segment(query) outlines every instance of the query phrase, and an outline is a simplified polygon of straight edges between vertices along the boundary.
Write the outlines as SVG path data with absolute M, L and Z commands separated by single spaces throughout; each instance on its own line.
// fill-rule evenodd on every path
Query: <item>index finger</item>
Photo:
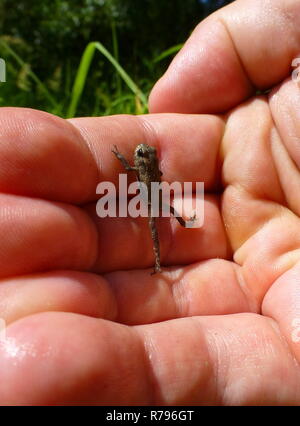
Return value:
M 159 148 L 162 172 L 164 173 L 164 180 L 175 181 L 204 181 L 210 189 L 214 185 L 216 174 L 216 159 L 224 123 L 216 117 L 204 116 L 206 117 L 176 115 L 134 116 L 123 116 L 75 119 L 68 121 L 44 112 L 22 108 L 0 108 L 0 126 L 1 130 L 0 141 L 0 192 L 64 202 L 80 204 L 97 200 L 96 187 L 100 181 L 110 181 L 117 184 L 118 173 L 125 172 L 111 151 L 114 143 L 129 160 L 137 143 L 144 142 Z

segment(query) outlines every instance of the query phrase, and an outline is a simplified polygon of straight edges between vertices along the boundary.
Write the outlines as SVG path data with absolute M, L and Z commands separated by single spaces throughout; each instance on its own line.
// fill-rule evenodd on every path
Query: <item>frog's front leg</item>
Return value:
M 118 159 L 122 164 L 125 169 L 125 170 L 129 171 L 133 171 L 137 172 L 137 168 L 133 166 L 131 166 L 124 156 L 119 152 L 117 147 L 118 146 L 114 145 L 114 149 L 112 149 L 112 151 Z

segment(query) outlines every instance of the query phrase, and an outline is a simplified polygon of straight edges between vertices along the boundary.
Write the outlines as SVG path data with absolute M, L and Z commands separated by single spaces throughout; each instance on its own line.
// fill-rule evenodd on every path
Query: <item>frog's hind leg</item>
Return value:
M 149 216 L 149 226 L 153 243 L 153 250 L 155 258 L 155 262 L 154 269 L 152 273 L 152 274 L 159 273 L 161 272 L 160 257 L 160 250 L 159 239 L 156 224 L 156 218 L 151 216 Z

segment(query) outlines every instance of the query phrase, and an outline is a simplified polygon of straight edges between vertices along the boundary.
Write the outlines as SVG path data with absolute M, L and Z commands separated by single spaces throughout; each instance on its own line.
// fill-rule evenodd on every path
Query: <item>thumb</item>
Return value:
M 149 105 L 151 113 L 164 112 L 195 113 L 219 113 L 234 107 L 258 90 L 266 90 L 286 78 L 290 71 L 292 61 L 300 51 L 300 3 L 296 0 L 283 1 L 279 0 L 239 0 L 216 12 L 198 25 L 163 77 L 156 84 L 150 94 Z

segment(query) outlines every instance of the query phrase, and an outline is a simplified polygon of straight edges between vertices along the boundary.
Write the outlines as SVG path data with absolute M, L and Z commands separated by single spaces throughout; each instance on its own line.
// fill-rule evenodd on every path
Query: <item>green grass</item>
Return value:
M 12 58 L 20 68 L 20 74 L 22 77 L 22 71 L 25 71 L 29 78 L 35 83 L 37 87 L 43 94 L 45 98 L 48 102 L 51 109 L 56 111 L 59 115 L 60 108 L 58 103 L 42 81 L 38 77 L 32 70 L 31 72 L 30 66 L 18 55 L 14 49 L 10 47 L 9 43 L 3 37 L 0 41 L 0 46 L 7 56 Z M 5 84 L 7 83 L 2 83 Z
M 75 117 L 84 106 L 88 107 L 87 115 L 106 115 L 123 113 L 136 114 L 146 113 L 148 109 L 147 101 L 148 93 L 154 82 L 146 79 L 139 84 L 132 79 L 128 73 L 121 65 L 119 61 L 118 43 L 114 25 L 112 25 L 112 36 L 113 54 L 109 52 L 103 44 L 98 41 L 90 42 L 85 48 L 76 71 L 72 73 L 67 61 L 64 68 L 64 86 L 61 81 L 61 68 L 58 67 L 52 81 L 43 82 L 32 70 L 30 66 L 17 52 L 12 41 L 4 37 L 0 37 L 0 54 L 6 61 L 8 66 L 7 73 L 7 82 L 0 85 L 0 106 L 26 106 L 39 108 L 64 117 Z M 102 78 L 95 82 L 96 86 L 93 91 L 93 101 L 88 101 L 84 93 L 89 82 L 89 78 L 95 70 L 95 56 L 104 58 L 114 71 L 114 84 Z M 180 49 L 182 45 L 177 45 L 166 50 L 151 60 L 145 61 L 151 75 L 151 66 L 173 55 Z M 140 84 L 147 88 L 142 90 Z
M 70 103 L 67 114 L 67 117 L 74 117 L 76 114 L 77 107 L 84 88 L 93 57 L 95 52 L 98 51 L 108 60 L 115 69 L 118 76 L 122 78 L 128 88 L 132 93 L 132 97 L 131 101 L 138 105 L 136 113 L 143 113 L 147 111 L 147 97 L 127 73 L 124 69 L 103 45 L 99 42 L 90 42 L 86 48 L 82 56 L 78 69 L 73 88 Z M 123 100 L 131 99 L 127 96 L 120 96 L 118 100 L 121 104 Z

